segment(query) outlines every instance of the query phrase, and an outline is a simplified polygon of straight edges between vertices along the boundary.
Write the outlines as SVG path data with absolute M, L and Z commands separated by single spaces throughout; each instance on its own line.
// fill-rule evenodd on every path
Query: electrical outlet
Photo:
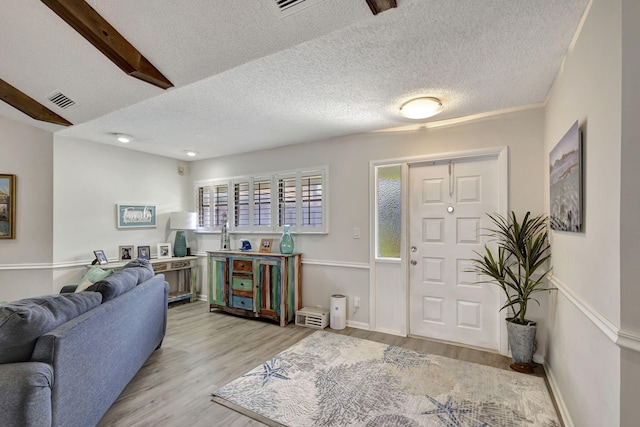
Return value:
M 354 297 L 353 304 L 354 302 L 354 307 L 359 308 L 360 306 L 360 297 L 356 297 L 358 296 Z

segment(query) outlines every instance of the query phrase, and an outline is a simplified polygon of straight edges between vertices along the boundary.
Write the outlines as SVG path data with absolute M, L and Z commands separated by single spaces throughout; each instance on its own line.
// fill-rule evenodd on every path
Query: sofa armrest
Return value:
M 53 370 L 50 365 L 38 362 L 23 362 L 17 363 L 0 364 L 0 425 L 8 427 L 27 426 L 31 427 L 42 426 L 50 426 L 52 421 L 51 400 L 51 393 L 53 382 Z

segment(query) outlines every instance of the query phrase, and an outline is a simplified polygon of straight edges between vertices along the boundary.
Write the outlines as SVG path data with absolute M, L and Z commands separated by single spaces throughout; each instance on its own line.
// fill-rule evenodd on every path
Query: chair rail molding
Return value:
M 622 348 L 629 349 L 640 353 L 640 334 L 633 332 L 620 329 L 603 316 L 596 310 L 588 304 L 582 300 L 570 290 L 568 286 L 555 276 L 551 276 L 550 283 L 555 287 L 586 317 L 606 336 L 615 344 Z

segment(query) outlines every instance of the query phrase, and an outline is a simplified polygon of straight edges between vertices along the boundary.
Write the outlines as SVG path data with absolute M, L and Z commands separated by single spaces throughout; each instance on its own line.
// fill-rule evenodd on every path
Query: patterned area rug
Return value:
M 545 384 L 542 378 L 456 360 L 323 331 L 317 331 L 283 352 L 215 392 L 213 400 L 272 426 L 304 427 L 319 426 L 396 426 L 400 427 L 429 426 L 511 426 L 516 427 L 529 426 L 560 427 L 559 422 Z

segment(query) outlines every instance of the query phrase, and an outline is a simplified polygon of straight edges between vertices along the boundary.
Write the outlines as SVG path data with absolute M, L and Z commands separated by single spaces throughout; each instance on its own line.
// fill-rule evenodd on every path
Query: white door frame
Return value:
M 497 158 L 499 171 L 499 211 L 500 215 L 507 215 L 509 208 L 509 189 L 508 146 L 501 146 L 481 149 L 441 153 L 415 157 L 370 161 L 370 304 L 369 321 L 370 329 L 403 336 L 408 336 L 409 314 L 409 261 L 407 255 L 407 245 L 409 229 L 409 195 L 408 184 L 409 166 L 436 161 L 443 161 L 492 157 Z M 402 173 L 401 178 L 402 197 L 401 204 L 401 247 L 399 260 L 389 260 L 377 258 L 376 237 L 377 230 L 376 215 L 376 167 L 400 164 Z M 379 328 L 376 322 L 378 311 L 385 308 L 376 307 L 377 279 L 376 271 L 379 264 L 385 264 L 390 262 L 399 263 L 402 274 L 398 278 L 398 298 L 402 299 L 400 306 L 404 307 L 401 313 L 397 313 L 398 321 L 397 327 L 391 330 Z M 505 321 L 500 321 L 499 352 L 504 355 L 509 355 L 506 326 Z M 500 292 L 500 305 L 504 304 L 506 300 L 504 295 Z M 507 314 L 503 312 L 499 319 L 504 320 Z

